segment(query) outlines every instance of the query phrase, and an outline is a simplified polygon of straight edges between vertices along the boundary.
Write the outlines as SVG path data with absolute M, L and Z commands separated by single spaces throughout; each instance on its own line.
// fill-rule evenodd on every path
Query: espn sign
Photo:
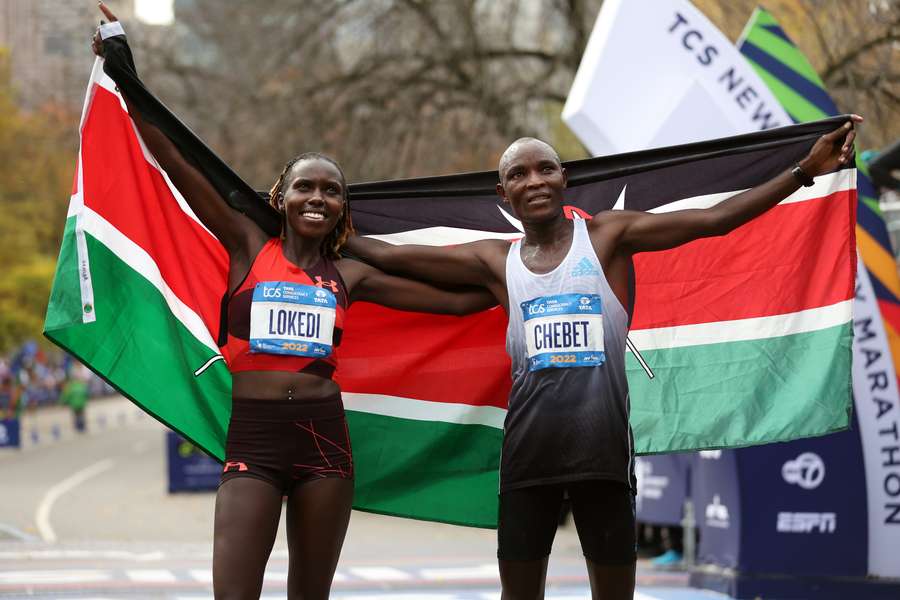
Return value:
M 836 513 L 798 512 L 778 512 L 776 530 L 781 533 L 809 533 L 816 531 L 823 533 L 833 533 L 836 529 Z

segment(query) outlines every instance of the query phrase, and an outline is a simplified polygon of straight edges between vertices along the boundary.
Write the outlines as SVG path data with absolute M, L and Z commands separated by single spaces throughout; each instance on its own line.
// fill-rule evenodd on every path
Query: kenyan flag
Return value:
M 635 359 L 629 363 L 633 425 L 638 453 L 748 445 L 822 434 L 847 427 L 850 392 L 850 320 L 855 264 L 855 170 L 847 169 L 817 179 L 815 187 L 802 189 L 766 215 L 725 237 L 698 241 L 672 251 L 637 256 L 632 339 L 655 374 L 651 380 Z M 228 257 L 213 236 L 202 226 L 144 148 L 100 60 L 93 71 L 81 127 L 81 146 L 72 199 L 45 327 L 45 335 L 89 365 L 139 406 L 221 459 L 230 409 L 230 376 L 215 346 Z M 344 391 L 357 469 L 357 509 L 477 526 L 495 526 L 500 443 L 509 383 L 509 364 L 504 349 L 506 317 L 500 308 L 463 318 L 405 313 L 357 302 L 348 313 L 336 377 Z M 566 214 L 586 216 L 603 209 L 666 210 L 709 206 L 771 177 L 804 155 L 817 136 L 838 126 L 833 120 L 709 142 L 570 163 Z M 359 232 L 397 243 L 455 244 L 485 238 L 513 239 L 521 235 L 517 222 L 493 193 L 495 172 L 351 185 L 351 207 Z M 109 45 L 115 39 L 127 51 L 123 37 L 106 40 L 107 66 L 135 104 L 194 160 L 229 202 L 252 216 L 268 231 L 273 224 L 262 201 L 142 87 L 124 57 Z

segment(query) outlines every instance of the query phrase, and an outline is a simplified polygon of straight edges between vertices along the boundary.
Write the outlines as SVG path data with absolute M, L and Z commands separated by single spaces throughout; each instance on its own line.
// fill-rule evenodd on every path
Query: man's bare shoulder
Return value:
M 607 226 L 611 226 L 620 225 L 629 222 L 636 217 L 644 213 L 639 211 L 625 210 L 621 210 L 607 209 L 594 214 L 588 224 L 589 229 L 598 229 Z
M 484 239 L 471 242 L 468 244 L 474 248 L 478 247 L 479 251 L 496 252 L 501 252 L 505 254 L 507 252 L 512 240 L 502 239 Z
M 468 248 L 482 263 L 489 264 L 495 263 L 499 261 L 505 261 L 510 245 L 510 241 L 502 239 L 483 239 L 463 244 L 463 246 Z

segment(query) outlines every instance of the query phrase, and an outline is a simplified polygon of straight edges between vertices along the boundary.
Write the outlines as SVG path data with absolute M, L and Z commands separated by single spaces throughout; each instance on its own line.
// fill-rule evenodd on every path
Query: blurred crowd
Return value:
M 89 397 L 106 395 L 115 392 L 112 388 L 86 367 L 66 353 L 54 350 L 48 351 L 41 348 L 34 341 L 28 341 L 6 356 L 0 356 L 0 419 L 14 418 L 26 411 L 40 407 L 63 404 L 69 406 L 76 412 L 81 412 Z

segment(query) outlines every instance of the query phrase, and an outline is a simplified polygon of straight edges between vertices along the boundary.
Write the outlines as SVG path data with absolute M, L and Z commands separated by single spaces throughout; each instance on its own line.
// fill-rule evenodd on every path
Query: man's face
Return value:
M 537 141 L 531 141 L 514 146 L 505 163 L 501 176 L 501 181 L 497 186 L 497 192 L 511 207 L 515 216 L 524 222 L 539 222 L 555 218 L 562 212 L 562 198 L 566 183 L 566 174 L 555 154 L 549 146 Z

